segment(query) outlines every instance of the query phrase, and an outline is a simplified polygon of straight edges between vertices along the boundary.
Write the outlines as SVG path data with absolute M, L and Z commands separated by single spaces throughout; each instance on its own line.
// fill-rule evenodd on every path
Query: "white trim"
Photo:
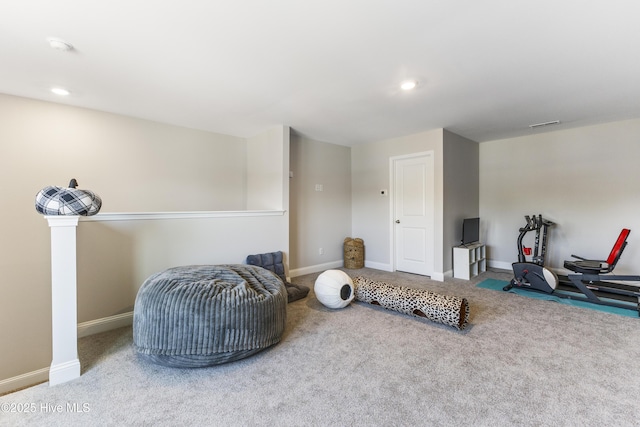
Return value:
M 187 219 L 214 218 L 247 217 L 274 216 L 282 216 L 286 212 L 283 210 L 248 210 L 246 211 L 203 211 L 181 212 L 140 212 L 118 213 L 102 213 L 92 216 L 84 216 L 80 217 L 80 221 L 86 222 L 99 221 L 124 221 L 147 220 Z
M 49 385 L 57 385 L 79 377 L 81 369 L 77 349 L 77 281 L 76 232 L 79 216 L 46 216 L 51 234 L 51 284 L 52 326 L 52 361 L 49 374 Z
M 389 204 L 389 246 L 389 251 L 390 259 L 389 270 L 385 271 L 395 271 L 396 263 L 395 225 L 394 227 L 395 219 L 395 168 L 395 156 L 389 158 L 389 188 L 388 192 Z
M 368 261 L 365 260 L 365 267 L 383 271 L 391 272 L 395 271 L 393 269 L 393 265 L 391 264 L 380 263 L 376 262 Z
M 335 261 L 327 263 L 310 266 L 292 270 L 290 270 L 290 277 L 296 277 L 308 274 L 324 271 L 330 269 L 341 268 L 344 264 L 342 260 L 338 260 L 340 261 Z
M 58 363 L 52 363 L 49 372 L 49 386 L 53 386 L 73 380 L 80 377 L 81 368 L 79 358 L 68 360 Z
M 68 216 L 61 215 L 57 216 L 53 215 L 45 215 L 44 217 L 48 222 L 49 227 L 62 227 L 77 226 L 80 216 L 76 215 L 66 215 Z
M 290 270 L 290 276 L 295 277 L 318 272 L 322 272 L 326 270 L 331 269 L 342 268 L 344 264 L 342 260 L 296 269 Z M 386 263 L 382 263 L 367 261 L 365 259 L 365 267 L 388 272 L 393 272 L 390 264 Z
M 433 272 L 431 276 L 430 275 L 430 279 L 435 281 L 444 282 L 445 278 L 445 274 L 443 273 L 437 272 L 439 273 Z
M 488 260 L 487 263 L 489 267 L 507 270 L 512 270 L 512 263 L 507 262 L 497 261 Z
M 96 334 L 131 325 L 133 321 L 133 312 L 128 312 L 120 314 L 90 321 L 80 323 L 77 327 L 78 333 L 78 337 L 81 338 Z M 40 369 L 0 381 L 0 394 L 8 393 L 20 389 L 38 384 L 49 380 L 50 367 L 46 367 Z M 59 369 L 59 365 L 55 368 Z
M 49 375 L 49 367 L 45 367 L 37 370 L 6 379 L 0 381 L 0 394 L 4 394 L 24 388 L 32 386 L 42 382 L 48 381 Z
M 107 317 L 85 322 L 78 324 L 78 337 L 81 338 L 92 335 L 131 325 L 133 322 L 133 311 L 129 312 Z

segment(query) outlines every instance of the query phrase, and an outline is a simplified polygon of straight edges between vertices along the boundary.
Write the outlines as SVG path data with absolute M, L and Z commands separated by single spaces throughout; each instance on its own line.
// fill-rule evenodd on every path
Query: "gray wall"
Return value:
M 392 270 L 394 262 L 392 258 L 390 241 L 392 222 L 390 215 L 390 204 L 393 198 L 380 195 L 380 189 L 390 189 L 390 157 L 429 151 L 434 151 L 435 185 L 435 245 L 436 249 L 434 267 L 434 273 L 443 274 L 443 262 L 441 249 L 443 242 L 442 216 L 443 208 L 443 165 L 442 156 L 443 129 L 437 129 L 430 131 L 392 139 L 359 145 L 352 148 L 352 201 L 353 207 L 352 228 L 354 236 L 363 238 L 365 243 L 365 260 L 369 266 L 385 270 Z
M 443 261 L 445 271 L 451 270 L 453 266 L 452 261 L 452 247 L 459 245 L 462 237 L 462 222 L 464 218 L 477 217 L 479 213 L 479 144 L 475 142 L 448 131 L 444 130 L 443 134 L 444 188 L 444 212 L 443 219 L 444 239 Z
M 391 250 L 391 226 L 390 210 L 391 197 L 380 196 L 380 189 L 390 189 L 390 158 L 398 156 L 434 150 L 435 158 L 435 251 L 434 278 L 441 278 L 452 273 L 452 247 L 459 244 L 462 219 L 466 217 L 477 216 L 479 209 L 479 144 L 443 129 L 437 129 L 432 131 L 381 141 L 373 142 L 353 147 L 352 152 L 353 211 L 353 235 L 364 238 L 367 248 L 366 261 L 369 266 L 385 270 L 392 270 L 394 262 Z
M 344 238 L 351 235 L 351 151 L 348 147 L 311 140 L 293 132 L 291 136 L 290 150 L 291 154 L 290 203 L 290 253 L 289 266 L 293 275 L 299 275 L 318 270 L 342 265 Z M 315 191 L 316 184 L 323 185 L 323 191 Z M 323 248 L 324 254 L 319 254 L 319 248 Z
M 80 187 L 97 192 L 103 199 L 103 212 L 232 210 L 245 210 L 246 164 L 246 141 L 240 138 L 183 128 L 101 112 L 0 94 L 0 110 L 2 121 L 0 126 L 2 173 L 3 184 L 18 204 L 12 211 L 31 205 L 36 192 L 46 185 L 66 186 L 71 178 L 77 178 Z
M 626 227 L 632 230 L 628 245 L 615 272 L 640 274 L 640 168 L 637 163 L 640 158 L 640 119 L 636 119 L 593 126 L 536 134 L 524 137 L 480 143 L 480 214 L 483 226 L 483 239 L 487 244 L 489 264 L 508 269 L 517 258 L 516 240 L 519 228 L 524 225 L 524 215 L 540 214 L 557 223 L 550 235 L 548 265 L 554 268 L 562 267 L 563 261 L 573 254 L 599 259 L 606 258 L 621 229 Z

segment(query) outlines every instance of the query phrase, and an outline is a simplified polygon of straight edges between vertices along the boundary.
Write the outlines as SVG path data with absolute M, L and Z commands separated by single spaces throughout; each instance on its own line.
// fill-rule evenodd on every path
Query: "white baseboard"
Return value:
M 80 377 L 81 368 L 79 359 L 77 358 L 72 360 L 56 364 L 52 364 L 49 371 L 49 385 L 53 386 L 67 382 Z
M 85 322 L 78 324 L 78 338 L 84 337 L 111 330 L 130 325 L 133 323 L 133 311 L 125 313 L 94 320 Z M 42 382 L 49 381 L 51 367 L 47 367 L 6 379 L 0 381 L 0 394 L 4 394 L 16 390 L 35 385 Z M 60 382 L 65 382 L 63 377 Z
M 382 271 L 393 272 L 393 269 L 391 265 L 387 263 L 380 263 L 376 262 L 368 261 L 365 260 L 365 267 L 380 270 Z
M 130 325 L 133 323 L 133 312 L 129 312 L 103 318 L 85 322 L 78 324 L 78 338 L 84 337 L 111 330 Z
M 320 272 L 330 269 L 342 268 L 344 266 L 344 262 L 341 260 L 328 263 L 320 264 L 317 265 L 290 270 L 289 275 L 293 277 Z M 391 265 L 386 263 L 382 263 L 367 261 L 365 259 L 365 267 L 389 272 L 393 272 Z
M 306 267 L 295 269 L 289 271 L 289 275 L 292 277 L 302 276 L 303 275 L 310 274 L 323 271 L 330 269 L 334 269 L 338 268 L 343 267 L 343 260 L 338 260 L 340 261 L 335 261 L 327 263 Z
M 368 261 L 365 260 L 365 267 L 383 271 L 392 272 L 394 271 L 392 265 L 387 263 L 383 263 Z M 445 277 L 452 277 L 453 273 L 451 270 L 443 273 L 435 272 L 429 277 L 433 280 L 440 281 L 444 281 Z
M 489 267 L 507 270 L 512 270 L 512 263 L 506 262 L 488 260 L 487 264 L 488 264 Z
M 445 274 L 440 272 L 433 272 L 431 276 L 430 277 L 431 280 L 437 281 L 444 282 L 445 276 Z
M 43 382 L 48 381 L 49 377 L 49 367 L 45 367 L 37 370 L 0 381 L 0 395 L 16 390 L 31 386 Z

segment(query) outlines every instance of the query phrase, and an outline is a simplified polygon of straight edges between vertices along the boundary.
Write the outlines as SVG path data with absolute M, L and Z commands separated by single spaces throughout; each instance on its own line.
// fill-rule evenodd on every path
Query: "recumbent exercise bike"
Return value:
M 564 267 L 574 273 L 564 276 L 559 276 L 544 266 L 547 240 L 547 228 L 555 224 L 539 216 L 531 218 L 525 215 L 527 224 L 521 229 L 518 238 L 518 262 L 513 263 L 514 277 L 511 282 L 502 289 L 507 291 L 515 287 L 551 294 L 558 297 L 588 302 L 596 304 L 634 310 L 640 315 L 640 285 L 624 284 L 616 282 L 640 282 L 640 275 L 617 275 L 611 274 L 625 249 L 630 230 L 625 228 L 620 233 L 609 255 L 606 260 L 591 260 L 572 254 L 573 260 L 564 261 Z M 535 246 L 532 261 L 526 261 L 525 249 L 521 243 L 526 233 L 536 230 Z M 540 255 L 538 254 L 540 233 L 542 229 L 542 243 Z

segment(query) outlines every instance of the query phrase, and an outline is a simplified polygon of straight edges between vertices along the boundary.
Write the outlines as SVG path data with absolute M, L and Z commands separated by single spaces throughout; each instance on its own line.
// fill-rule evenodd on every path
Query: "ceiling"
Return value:
M 444 0 L 114 0 L 104 1 L 68 0 L 0 0 L 0 93 L 51 101 L 241 137 L 252 136 L 281 123 L 312 139 L 348 146 L 442 128 L 479 142 L 610 121 L 640 117 L 640 3 L 635 0 L 582 1 Z M 47 40 L 53 36 L 75 46 L 69 53 L 50 48 Z M 72 92 L 63 99 L 49 92 L 51 85 L 62 85 Z M 399 84 L 409 78 L 420 82 L 414 91 L 400 91 Z M 528 125 L 556 120 L 562 123 L 531 130 Z

